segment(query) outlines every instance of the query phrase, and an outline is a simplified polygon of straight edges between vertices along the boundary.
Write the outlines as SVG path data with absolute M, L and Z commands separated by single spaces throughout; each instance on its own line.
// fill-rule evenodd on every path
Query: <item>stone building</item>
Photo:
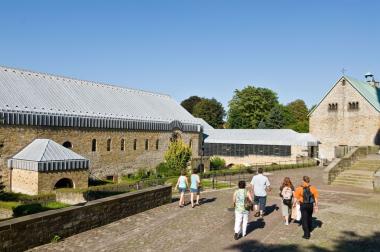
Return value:
M 310 113 L 310 133 L 318 139 L 321 143 L 319 147 L 319 157 L 323 159 L 332 159 L 336 156 L 340 156 L 341 150 L 348 150 L 350 146 L 372 146 L 380 144 L 379 125 L 380 127 L 380 91 L 378 82 L 375 81 L 372 74 L 366 74 L 367 81 L 361 81 L 348 76 L 344 76 L 339 79 Z
M 202 128 L 197 120 L 168 95 L 161 94 L 126 88 L 46 74 L 3 67 L 0 67 L 0 117 L 2 118 L 0 126 L 0 170 L 5 184 L 9 189 L 10 181 L 10 174 L 7 165 L 7 160 L 11 158 L 17 153 L 36 139 L 50 139 L 74 151 L 90 161 L 89 176 L 96 178 L 110 178 L 135 172 L 138 168 L 152 169 L 159 163 L 163 161 L 163 156 L 173 135 L 182 138 L 184 142 L 191 146 L 193 157 L 198 157 Z
M 79 155 L 67 148 L 49 139 L 36 139 L 8 161 L 8 165 L 10 177 L 10 191 L 15 192 L 33 195 L 50 192 L 57 188 L 77 188 L 79 189 L 88 187 L 88 176 L 89 160 Z
M 261 164 L 273 164 L 271 163 L 286 164 L 296 163 L 308 158 L 312 158 L 316 157 L 318 146 L 318 141 L 311 134 L 305 133 L 298 133 L 289 129 L 214 129 L 204 121 L 200 120 L 204 130 L 204 141 L 203 145 L 204 155 L 209 156 L 219 156 L 226 160 L 226 164 L 242 164 L 246 165 Z

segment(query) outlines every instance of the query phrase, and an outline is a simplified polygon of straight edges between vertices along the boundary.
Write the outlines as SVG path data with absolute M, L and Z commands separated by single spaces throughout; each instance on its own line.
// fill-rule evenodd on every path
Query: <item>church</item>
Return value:
M 320 141 L 319 150 L 319 158 L 330 160 L 336 157 L 340 157 L 349 150 L 352 146 L 371 146 L 380 145 L 380 91 L 379 84 L 371 73 L 367 73 L 364 80 L 360 80 L 347 76 L 343 76 L 338 80 L 310 113 L 309 115 L 310 129 L 310 133 Z

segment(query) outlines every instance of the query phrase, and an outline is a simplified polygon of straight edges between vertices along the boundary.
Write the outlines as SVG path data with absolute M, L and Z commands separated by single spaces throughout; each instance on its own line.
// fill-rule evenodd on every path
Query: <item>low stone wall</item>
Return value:
M 342 158 L 337 158 L 335 159 L 325 168 L 323 176 L 324 183 L 329 184 L 331 184 L 340 173 L 345 170 L 350 168 L 353 163 L 358 159 L 366 156 L 369 152 L 369 148 L 367 147 L 352 147 L 348 153 Z
M 85 206 L 76 206 L 34 214 L 2 222 L 0 222 L 0 251 L 13 251 L 11 252 L 22 251 L 46 243 L 50 242 L 55 235 L 63 238 L 130 216 L 159 206 L 171 202 L 171 196 L 172 190 L 171 186 L 158 186 L 137 191 L 113 196 L 88 202 Z

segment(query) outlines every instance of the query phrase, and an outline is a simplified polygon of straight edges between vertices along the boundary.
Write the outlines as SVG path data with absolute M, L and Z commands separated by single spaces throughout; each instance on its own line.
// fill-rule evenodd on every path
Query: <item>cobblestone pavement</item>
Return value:
M 68 238 L 63 241 L 38 247 L 31 251 L 364 251 L 376 251 L 380 245 L 380 195 L 368 191 L 351 188 L 335 187 L 322 185 L 322 173 L 320 168 L 305 168 L 301 169 L 279 171 L 269 175 L 271 181 L 275 188 L 269 195 L 267 205 L 268 215 L 261 219 L 250 216 L 247 236 L 236 241 L 233 238 L 233 215 L 231 199 L 233 190 L 230 189 L 204 193 L 202 206 L 193 209 L 189 206 L 181 209 L 174 203 L 156 208 Z M 320 188 L 321 194 L 320 210 L 315 216 L 315 227 L 311 239 L 307 241 L 302 239 L 302 230 L 295 222 L 286 227 L 282 222 L 281 212 L 278 208 L 280 201 L 277 188 L 284 176 L 289 176 L 298 184 L 304 174 L 311 175 L 312 183 Z

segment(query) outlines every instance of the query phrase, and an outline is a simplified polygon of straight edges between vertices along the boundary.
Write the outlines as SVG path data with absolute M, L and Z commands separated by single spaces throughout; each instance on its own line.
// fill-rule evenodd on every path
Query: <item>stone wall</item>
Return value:
M 319 152 L 319 157 L 330 159 L 334 158 L 335 146 L 343 145 L 354 146 L 369 146 L 377 144 L 374 140 L 378 137 L 380 124 L 380 115 L 363 97 L 358 91 L 351 86 L 347 80 L 344 86 L 340 80 L 314 111 L 310 117 L 310 133 L 320 141 Z M 359 110 L 348 110 L 348 102 L 359 102 Z M 331 103 L 337 103 L 338 107 L 337 111 L 328 111 L 328 105 Z
M 17 169 L 12 169 L 11 176 L 10 176 L 12 181 L 11 186 L 11 191 L 13 192 L 34 195 L 38 194 L 38 172 L 25 170 Z
M 136 131 L 100 129 L 77 128 L 44 127 L 18 126 L 0 125 L 0 141 L 3 145 L 0 151 L 0 171 L 3 175 L 4 184 L 9 187 L 9 171 L 7 167 L 7 160 L 17 153 L 36 138 L 47 138 L 61 144 L 67 141 L 71 142 L 73 151 L 89 159 L 90 161 L 90 176 L 100 178 L 111 176 L 124 175 L 135 172 L 140 168 L 152 169 L 159 163 L 163 161 L 163 157 L 172 136 L 172 132 Z M 194 157 L 198 156 L 200 137 L 200 133 L 181 133 L 181 137 L 187 145 L 192 139 L 192 152 Z M 92 140 L 96 138 L 96 151 L 92 151 Z M 107 151 L 107 140 L 111 138 L 111 150 Z M 121 141 L 123 138 L 125 142 L 124 151 L 121 150 Z M 148 150 L 145 149 L 145 140 L 148 140 Z M 134 150 L 134 140 L 137 140 L 136 150 Z M 156 141 L 158 140 L 158 149 L 156 149 Z
M 140 191 L 117 195 L 102 199 L 92 201 L 83 206 L 74 206 L 57 210 L 53 210 L 0 222 L 0 251 L 10 251 L 14 252 L 21 251 L 46 243 L 50 242 L 55 235 L 63 238 L 106 224 L 155 207 L 171 202 L 171 196 L 172 190 L 171 186 L 158 186 L 153 188 L 145 189 Z

